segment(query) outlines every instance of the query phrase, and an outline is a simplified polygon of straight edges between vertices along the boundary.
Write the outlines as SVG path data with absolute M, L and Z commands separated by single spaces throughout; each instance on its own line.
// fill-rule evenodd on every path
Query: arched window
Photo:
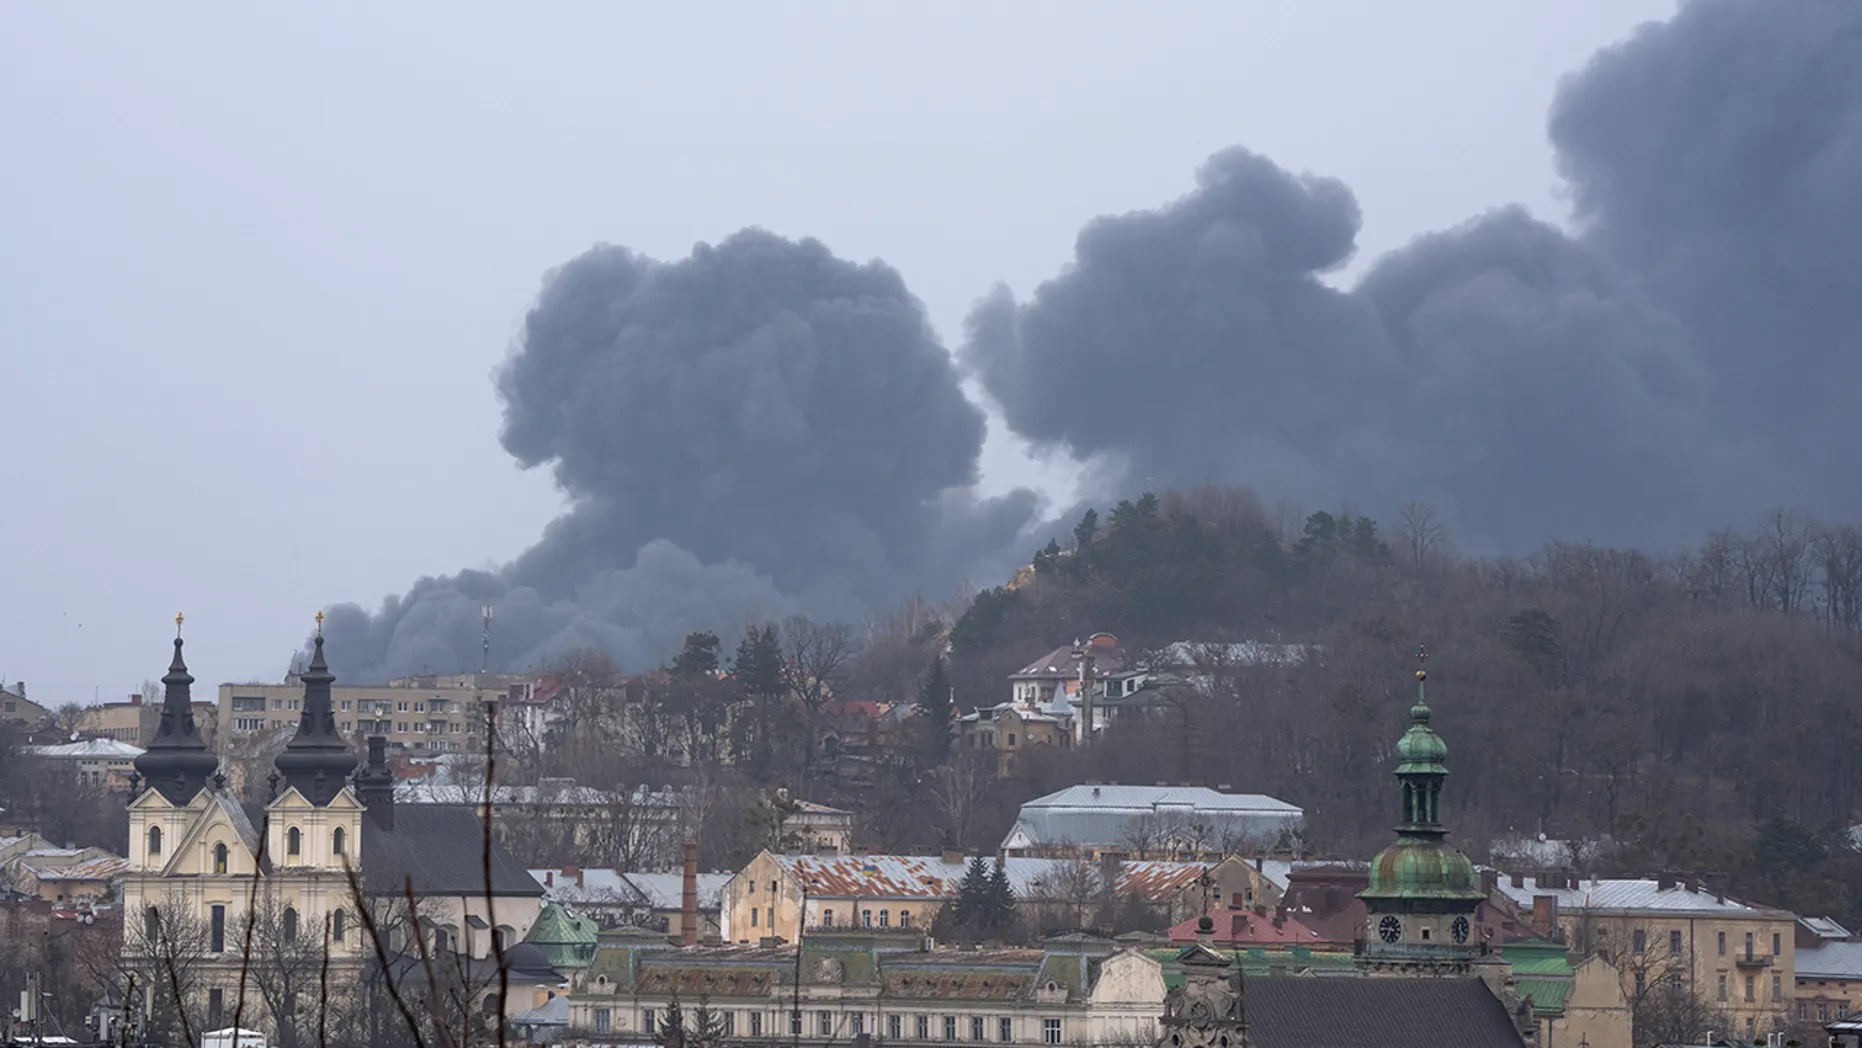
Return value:
M 296 827 L 291 827 L 287 830 L 286 839 L 286 850 L 288 856 L 297 856 L 301 854 L 301 831 Z
M 288 907 L 283 911 L 281 937 L 285 945 L 295 944 L 297 937 L 299 920 L 297 911 L 293 908 Z
M 338 908 L 332 915 L 332 941 L 339 943 L 344 942 L 346 933 L 346 912 Z
M 332 835 L 332 851 L 334 855 L 342 856 L 346 854 L 346 833 L 344 827 L 336 827 Z
M 899 916 L 899 926 L 902 928 L 908 928 L 912 926 L 912 915 L 910 911 L 906 910 L 902 910 Z
M 222 875 L 228 873 L 228 849 L 224 843 L 216 843 L 212 851 L 213 861 L 212 873 Z
M 145 912 L 145 924 L 144 933 L 148 945 L 153 945 L 158 941 L 160 933 L 160 915 L 157 907 L 151 906 Z
M 148 855 L 152 857 L 159 856 L 162 850 L 162 835 L 160 827 L 156 826 L 148 829 Z

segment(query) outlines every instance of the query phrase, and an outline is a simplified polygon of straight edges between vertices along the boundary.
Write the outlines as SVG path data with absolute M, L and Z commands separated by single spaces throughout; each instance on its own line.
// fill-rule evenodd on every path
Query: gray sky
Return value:
M 1288 168 L 1339 176 L 1358 194 L 1365 216 L 1358 267 L 1412 237 L 1515 200 L 1551 220 L 1565 216 L 1544 135 L 1556 78 L 1640 22 L 1670 13 L 1673 0 L 1604 0 L 1527 4 L 1318 0 L 1304 3 L 1032 4 L 805 4 L 331 4 L 259 12 L 251 5 L 8 5 L 0 14 L 1 351 L 7 511 L 0 515 L 0 676 L 48 703 L 118 697 L 164 669 L 171 615 L 188 613 L 191 663 L 203 682 L 276 675 L 322 605 L 404 591 L 417 576 L 503 562 L 531 544 L 561 505 L 545 471 L 520 472 L 497 442 L 499 410 L 490 378 L 548 270 L 601 240 L 671 259 L 752 223 L 898 267 L 951 345 L 972 302 L 1000 279 L 1024 294 L 1068 259 L 1079 226 L 1094 215 L 1154 206 L 1189 189 L 1196 165 L 1224 146 L 1246 145 Z M 1057 475 L 993 436 L 984 463 L 989 491 Z

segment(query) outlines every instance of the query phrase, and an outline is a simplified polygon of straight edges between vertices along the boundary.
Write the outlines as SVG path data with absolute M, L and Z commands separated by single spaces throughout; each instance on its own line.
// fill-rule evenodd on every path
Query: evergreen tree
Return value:
M 1098 515 L 1096 509 L 1088 508 L 1073 531 L 1076 549 L 1084 552 L 1089 550 L 1097 537 L 1098 525 Z
M 984 859 L 980 855 L 973 857 L 958 887 L 956 896 L 952 903 L 954 923 L 967 935 L 974 937 L 986 931 L 989 914 L 989 885 L 990 873 Z
M 708 993 L 701 993 L 698 1005 L 694 1012 L 686 1048 L 716 1048 L 723 1044 L 725 1034 L 723 1013 L 712 1008 L 709 999 Z
M 755 711 L 753 736 L 748 745 L 752 773 L 760 781 L 768 781 L 774 755 L 772 736 L 774 725 L 774 708 L 782 693 L 782 653 L 777 626 L 749 626 L 740 642 L 731 666 L 731 671 L 743 693 L 752 703 Z
M 1016 898 L 1008 878 L 1003 860 L 998 857 L 989 876 L 984 903 L 985 925 L 993 936 L 1003 937 L 1013 929 L 1016 915 Z
M 916 704 L 925 719 L 927 758 L 940 763 L 947 757 L 951 744 L 951 722 L 953 710 L 952 690 L 944 659 L 939 655 L 920 684 Z
M 682 649 L 669 667 L 673 673 L 686 676 L 711 675 L 717 672 L 721 664 L 721 641 L 715 633 L 706 631 L 689 633 L 685 637 Z
M 686 1048 L 686 1033 L 683 1012 L 676 992 L 670 1000 L 663 1015 L 657 1022 L 655 1028 L 651 1033 L 654 1042 L 662 1048 Z

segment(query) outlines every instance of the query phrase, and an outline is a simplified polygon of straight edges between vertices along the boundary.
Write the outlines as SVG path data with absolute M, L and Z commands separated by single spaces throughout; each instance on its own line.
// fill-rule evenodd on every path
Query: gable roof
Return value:
M 393 830 L 385 829 L 372 819 L 363 819 L 361 863 L 365 889 L 374 894 L 399 894 L 410 881 L 416 894 L 455 895 L 483 895 L 487 891 L 484 861 L 485 830 L 472 808 L 440 805 L 396 805 Z M 503 846 L 493 841 L 491 861 L 490 894 L 498 896 L 540 897 L 544 890 Z
M 1244 979 L 1250 1036 L 1257 1048 L 1360 1048 L 1369 1044 L 1382 1048 L 1500 1048 L 1525 1044 L 1504 1004 L 1477 978 L 1284 978 Z
M 1535 877 L 1523 877 L 1517 888 L 1507 876 L 1498 879 L 1497 889 L 1521 907 L 1530 908 L 1535 896 L 1548 895 L 1557 897 L 1559 911 L 1621 911 L 1700 914 L 1755 917 L 1771 912 L 1728 897 L 1723 898 L 1710 891 L 1689 891 L 1683 883 L 1663 887 L 1658 880 L 1634 878 L 1573 880 L 1574 887 L 1541 886 Z

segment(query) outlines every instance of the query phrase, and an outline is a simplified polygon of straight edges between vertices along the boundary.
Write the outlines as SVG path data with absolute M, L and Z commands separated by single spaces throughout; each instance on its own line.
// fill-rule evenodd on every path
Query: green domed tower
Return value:
M 1396 745 L 1401 812 L 1397 841 L 1378 854 L 1371 864 L 1369 887 L 1358 895 L 1368 908 L 1363 962 L 1372 974 L 1469 974 L 1477 949 L 1473 934 L 1474 917 L 1484 896 L 1469 857 L 1447 843 L 1439 802 L 1447 773 L 1447 745 L 1431 726 L 1431 712 L 1425 700 L 1426 669 L 1417 669 L 1418 697 L 1410 712 L 1410 725 Z M 1418 648 L 1419 665 L 1427 662 L 1427 649 Z

